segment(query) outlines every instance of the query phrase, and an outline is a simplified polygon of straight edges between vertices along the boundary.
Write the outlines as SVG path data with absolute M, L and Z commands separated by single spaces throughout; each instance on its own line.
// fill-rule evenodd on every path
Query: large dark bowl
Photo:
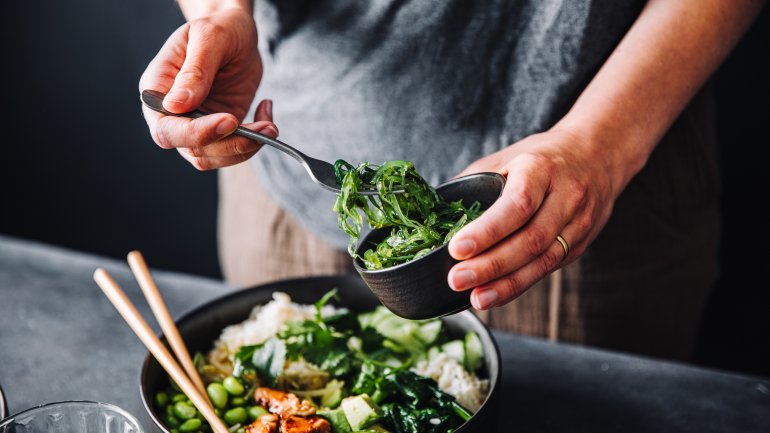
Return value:
M 357 276 L 332 276 L 279 281 L 232 293 L 202 305 L 185 314 L 176 321 L 182 336 L 191 352 L 208 352 L 224 327 L 246 320 L 254 305 L 269 302 L 274 291 L 281 291 L 289 294 L 294 302 L 312 304 L 325 292 L 334 288 L 338 288 L 343 306 L 357 312 L 370 310 L 378 305 L 377 300 Z M 481 376 L 488 378 L 490 383 L 490 391 L 486 401 L 475 415 L 455 432 L 461 433 L 484 432 L 496 431 L 499 396 L 499 385 L 501 381 L 501 363 L 499 349 L 487 328 L 469 311 L 443 319 L 451 335 L 459 337 L 469 330 L 475 331 L 481 339 L 485 357 Z M 146 423 L 147 431 L 170 433 L 162 424 L 153 403 L 155 394 L 168 386 L 167 374 L 152 356 L 148 355 L 141 370 L 140 387 L 142 402 L 151 421 Z
M 368 270 L 358 257 L 354 262 L 355 269 L 378 299 L 392 312 L 402 317 L 413 320 L 426 319 L 453 314 L 468 309 L 470 305 L 470 291 L 455 292 L 448 286 L 448 272 L 458 261 L 451 257 L 448 251 L 448 245 L 443 245 L 421 258 L 395 266 L 378 270 Z M 501 194 L 505 183 L 505 178 L 498 173 L 480 173 L 454 179 L 437 187 L 437 192 L 445 199 L 451 201 L 462 200 L 466 207 L 478 200 L 484 210 L 492 205 Z M 359 242 L 356 252 L 361 257 L 367 249 L 379 243 L 390 234 L 390 228 L 372 230 Z

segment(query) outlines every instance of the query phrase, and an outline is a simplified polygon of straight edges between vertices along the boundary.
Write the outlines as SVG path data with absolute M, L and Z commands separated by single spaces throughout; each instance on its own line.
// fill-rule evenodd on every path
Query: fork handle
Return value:
M 248 129 L 240 125 L 234 132 L 234 134 L 257 141 L 270 146 L 285 153 L 304 165 L 306 161 L 309 157 L 291 146 L 278 140 Z M 190 118 L 194 119 L 209 115 L 209 113 L 199 110 L 195 110 L 184 113 L 173 113 L 166 110 L 163 106 L 163 100 L 166 95 L 158 91 L 148 89 L 141 92 L 141 101 L 149 108 L 165 115 Z

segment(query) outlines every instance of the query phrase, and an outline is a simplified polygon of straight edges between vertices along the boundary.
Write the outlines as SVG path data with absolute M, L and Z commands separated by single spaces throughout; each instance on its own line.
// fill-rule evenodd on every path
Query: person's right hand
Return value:
M 256 153 L 261 145 L 249 139 L 230 135 L 244 118 L 261 80 L 262 66 L 257 46 L 256 26 L 251 15 L 239 9 L 228 9 L 187 23 L 174 32 L 148 66 L 140 79 L 139 90 L 151 89 L 167 93 L 163 108 L 175 114 L 199 109 L 213 114 L 196 119 L 162 115 L 143 106 L 143 112 L 154 141 L 161 147 L 167 149 L 174 148 L 197 169 L 205 170 L 233 165 L 245 161 Z M 272 101 L 261 101 L 256 112 L 256 122 L 243 126 L 274 138 L 279 134 L 277 128 L 272 122 Z

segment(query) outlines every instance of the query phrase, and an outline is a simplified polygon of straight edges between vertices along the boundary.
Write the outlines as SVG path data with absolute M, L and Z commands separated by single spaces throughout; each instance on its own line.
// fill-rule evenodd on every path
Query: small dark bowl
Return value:
M 449 271 L 458 261 L 451 257 L 448 251 L 448 245 L 443 245 L 421 258 L 381 270 L 368 270 L 360 258 L 354 261 L 355 269 L 382 304 L 398 316 L 413 320 L 428 319 L 452 314 L 468 309 L 470 305 L 470 291 L 456 292 L 449 287 L 447 279 Z M 445 199 L 451 201 L 461 200 L 467 206 L 478 200 L 484 210 L 492 205 L 502 193 L 506 178 L 496 173 L 479 173 L 452 180 L 437 187 L 437 192 Z M 377 244 L 390 234 L 390 228 L 370 231 L 359 243 L 356 252 L 360 256 L 373 245 Z
M 322 294 L 334 288 L 338 288 L 342 306 L 356 312 L 368 311 L 376 307 L 379 303 L 357 276 L 331 276 L 286 280 L 267 284 L 229 294 L 202 305 L 185 314 L 176 321 L 181 334 L 191 353 L 209 351 L 220 334 L 222 329 L 229 325 L 241 322 L 247 318 L 254 305 L 263 304 L 271 300 L 273 291 L 280 291 L 289 294 L 294 302 L 311 304 L 318 300 Z M 489 379 L 490 389 L 486 401 L 470 420 L 457 429 L 454 433 L 476 433 L 497 431 L 499 397 L 501 381 L 501 361 L 499 349 L 488 329 L 469 311 L 443 319 L 451 336 L 458 339 L 470 330 L 476 332 L 481 339 L 484 355 L 484 363 L 479 376 Z M 140 379 L 140 391 L 143 404 L 149 419 L 144 423 L 148 432 L 171 433 L 162 424 L 154 403 L 154 395 L 169 385 L 167 374 L 153 357 L 148 354 L 142 367 Z

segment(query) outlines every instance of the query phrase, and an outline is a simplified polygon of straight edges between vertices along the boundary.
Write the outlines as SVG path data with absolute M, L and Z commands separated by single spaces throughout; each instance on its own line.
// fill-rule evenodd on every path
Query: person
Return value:
M 188 22 L 174 32 L 145 70 L 138 87 L 166 92 L 165 109 L 179 114 L 199 107 L 213 114 L 193 120 L 143 110 L 153 138 L 162 148 L 175 149 L 198 170 L 220 169 L 220 255 L 226 279 L 239 286 L 297 275 L 347 272 L 351 267 L 344 237 L 330 208 L 335 197 L 314 185 L 295 161 L 271 150 L 257 153 L 261 145 L 231 134 L 245 117 L 256 94 L 260 100 L 249 128 L 276 137 L 279 129 L 273 121 L 273 100 L 284 140 L 318 159 L 379 162 L 407 158 L 434 185 L 453 176 L 485 171 L 499 172 L 508 179 L 499 201 L 450 240 L 449 251 L 459 262 L 448 274 L 451 289 L 471 292 L 472 303 L 492 326 L 523 333 L 677 359 L 688 359 L 693 348 L 699 317 L 717 273 L 719 171 L 708 80 L 763 7 L 763 0 L 580 0 L 567 2 L 530 0 L 481 2 L 409 0 L 375 1 L 345 0 L 264 0 L 254 9 L 248 0 L 179 1 Z

